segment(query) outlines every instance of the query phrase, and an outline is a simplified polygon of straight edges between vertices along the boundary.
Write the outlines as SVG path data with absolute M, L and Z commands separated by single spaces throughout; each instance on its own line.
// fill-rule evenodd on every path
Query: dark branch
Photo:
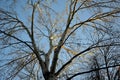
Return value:
M 92 49 L 100 47 L 113 46 L 120 46 L 120 44 L 116 43 L 115 45 L 114 43 L 103 45 L 101 45 L 93 46 L 97 44 L 97 43 L 93 45 L 92 45 L 86 49 L 72 57 L 69 61 L 64 64 L 56 73 L 57 77 L 69 64 L 71 64 L 74 59 L 80 55 L 86 52 L 91 50 Z
M 27 46 L 33 51 L 34 51 L 30 45 L 26 42 L 12 35 L 7 33 L 4 31 L 0 30 L 0 33 L 6 34 L 5 35 L 10 37 L 18 41 L 19 41 Z
M 77 73 L 67 79 L 68 80 L 70 80 L 75 77 L 79 75 L 80 75 L 93 72 L 96 71 L 98 71 L 102 69 L 110 68 L 120 66 L 120 64 L 116 65 L 108 66 L 106 67 L 98 68 L 91 70 L 83 72 Z

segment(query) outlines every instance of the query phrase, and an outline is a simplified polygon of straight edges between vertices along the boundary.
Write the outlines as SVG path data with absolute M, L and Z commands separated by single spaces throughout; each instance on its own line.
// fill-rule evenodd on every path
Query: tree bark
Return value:
M 45 80 L 57 80 L 57 76 L 56 75 L 49 72 L 48 72 L 44 74 L 43 73 Z

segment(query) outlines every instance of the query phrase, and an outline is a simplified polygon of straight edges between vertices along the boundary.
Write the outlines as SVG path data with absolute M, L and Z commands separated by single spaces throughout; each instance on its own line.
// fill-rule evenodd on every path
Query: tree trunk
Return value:
M 44 74 L 44 76 L 45 80 L 57 80 L 57 76 L 49 72 L 49 73 Z

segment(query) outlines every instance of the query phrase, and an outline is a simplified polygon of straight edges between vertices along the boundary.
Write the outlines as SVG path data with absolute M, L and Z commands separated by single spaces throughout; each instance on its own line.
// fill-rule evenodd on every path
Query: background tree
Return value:
M 86 74 L 87 79 L 92 80 L 107 80 L 105 79 L 110 80 L 118 80 L 116 79 L 115 78 L 116 75 L 115 75 L 118 70 L 118 67 L 113 67 L 109 68 L 109 66 L 111 66 L 119 64 L 119 55 L 118 57 L 119 53 L 120 52 L 116 52 L 116 48 L 115 47 L 111 47 L 109 46 L 104 48 L 100 49 L 102 48 L 99 49 L 100 51 L 96 53 L 95 54 L 95 55 L 90 58 L 90 63 L 87 63 L 91 66 L 87 67 L 91 69 L 89 70 L 94 70 L 96 71 L 91 71 L 88 75 Z M 105 68 L 100 70 L 100 68 L 102 68 L 103 67 L 107 67 Z
M 111 47 L 115 47 L 116 54 L 115 52 L 116 57 L 120 55 L 119 53 L 120 39 L 119 21 L 120 11 L 120 1 L 118 0 L 61 0 L 63 1 L 55 0 L 26 0 L 22 1 L 16 0 L 11 1 L 1 0 L 0 3 L 0 53 L 0 74 L 2 80 L 21 79 L 27 80 L 31 79 L 36 80 L 44 79 L 47 80 L 66 79 L 71 80 L 69 79 L 77 78 L 82 79 L 83 77 L 79 75 L 87 73 L 94 72 L 100 75 L 99 70 L 106 69 L 107 73 L 108 80 L 111 76 L 109 68 L 120 66 L 118 58 L 114 64 L 109 65 L 108 61 L 109 55 L 105 55 L 103 57 L 104 62 L 105 66 L 99 66 L 98 63 L 101 60 L 96 58 L 92 70 L 90 69 L 88 65 L 90 61 L 89 58 L 92 58 L 94 54 L 99 54 L 101 50 L 103 53 L 104 49 L 108 50 L 107 48 Z M 111 57 L 114 54 L 112 53 Z M 108 52 L 104 52 L 107 54 Z

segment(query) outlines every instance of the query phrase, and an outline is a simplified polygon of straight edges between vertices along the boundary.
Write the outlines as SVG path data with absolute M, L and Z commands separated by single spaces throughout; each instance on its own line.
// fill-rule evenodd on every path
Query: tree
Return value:
M 119 60 L 120 56 L 118 56 L 119 54 L 119 52 L 116 52 L 116 47 L 106 46 L 108 47 L 103 48 L 99 48 L 98 52 L 93 55 L 95 56 L 90 57 L 89 61 L 90 59 L 91 62 L 87 65 L 91 65 L 87 68 L 90 68 L 90 70 L 96 70 L 92 72 L 90 72 L 87 76 L 86 74 L 87 79 L 85 80 L 89 79 L 87 80 L 117 80 L 119 79 L 115 79 L 116 75 L 119 71 L 117 70 L 120 70 L 116 67 L 113 67 L 109 68 L 109 66 L 111 66 L 119 64 Z M 101 67 L 107 67 L 103 69 L 99 69 L 101 68 L 103 68 Z
M 0 72 L 1 79 L 5 80 L 18 79 L 31 79 L 38 80 L 43 79 L 48 80 L 67 79 L 69 80 L 74 78 L 79 75 L 103 69 L 108 69 L 108 68 L 120 66 L 119 62 L 118 64 L 102 67 L 98 67 L 95 69 L 86 71 L 86 69 L 82 69 L 89 61 L 89 57 L 98 52 L 100 48 L 107 48 L 108 46 L 117 47 L 119 53 L 120 39 L 119 21 L 120 11 L 120 1 L 118 0 L 65 0 L 60 2 L 59 0 L 28 0 L 20 1 L 18 0 L 8 1 L 9 2 L 0 1 L 1 6 L 0 7 L 0 51 L 1 49 L 0 58 L 1 58 L 0 63 Z M 61 4 L 63 7 L 59 8 Z M 57 3 L 59 5 L 56 7 Z M 77 77 L 80 78 L 82 77 Z

